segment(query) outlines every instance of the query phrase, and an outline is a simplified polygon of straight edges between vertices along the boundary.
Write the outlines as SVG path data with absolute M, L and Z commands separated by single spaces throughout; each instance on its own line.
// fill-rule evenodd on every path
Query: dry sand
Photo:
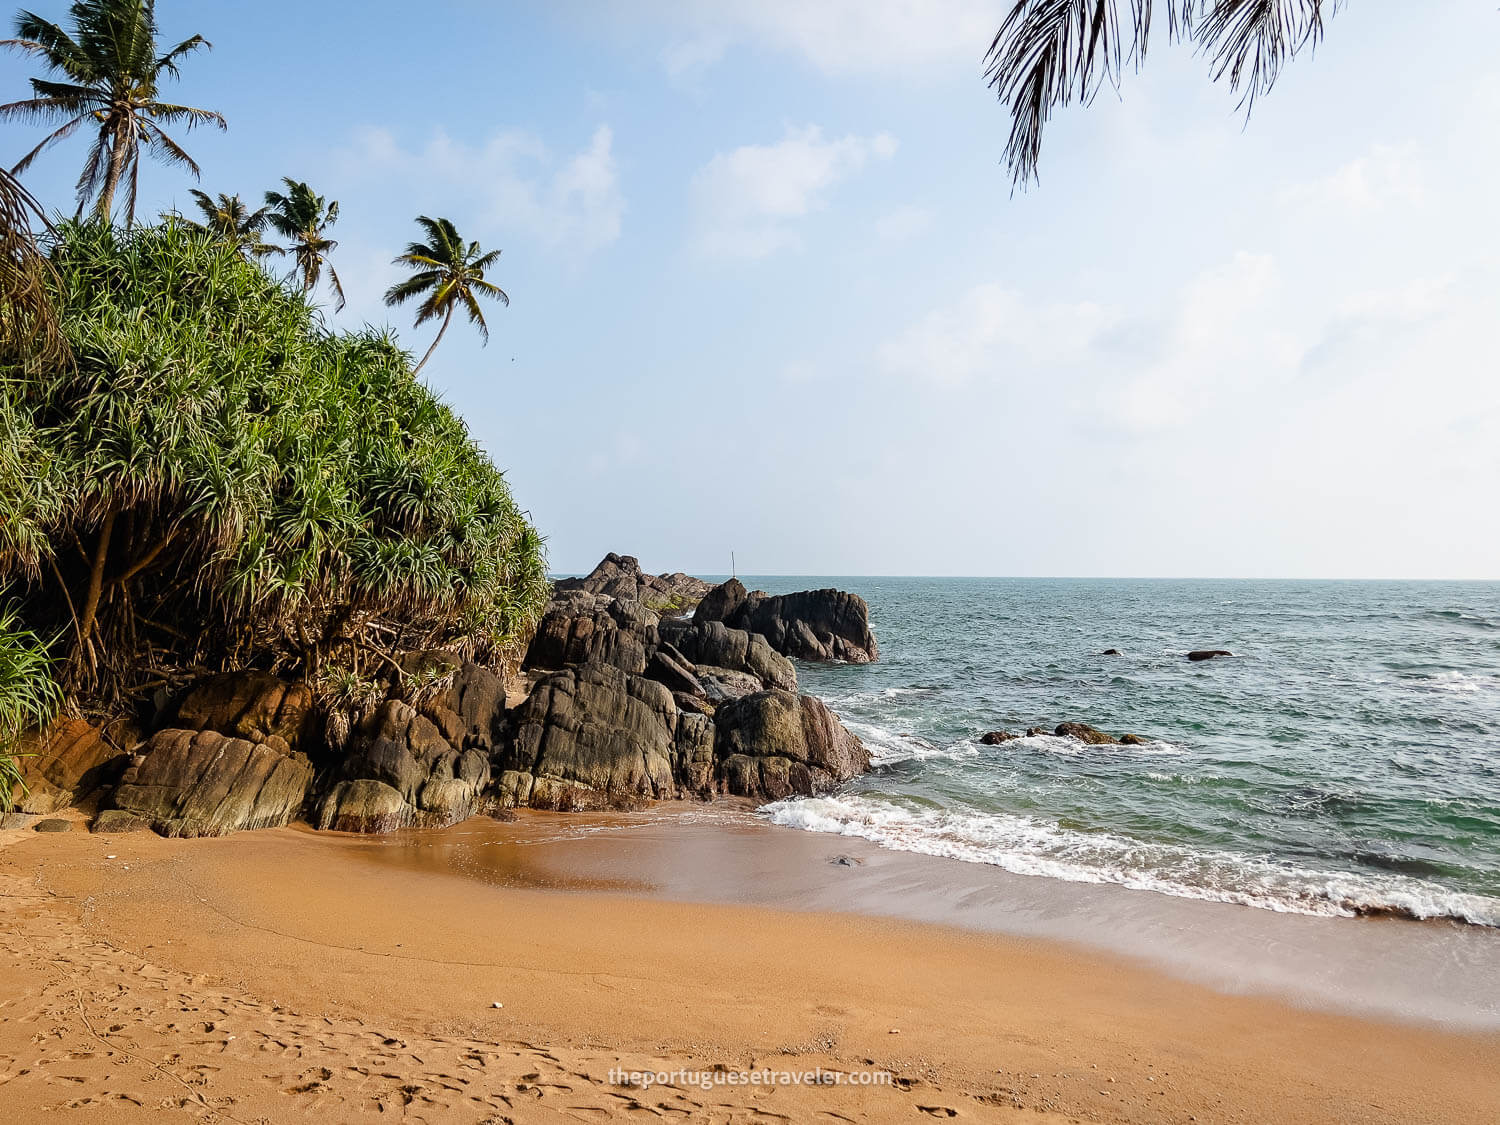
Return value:
M 576 871 L 565 889 L 491 885 L 447 870 L 376 863 L 368 842 L 288 828 L 209 841 L 169 841 L 150 836 L 0 834 L 0 1121 L 352 1122 L 749 1121 L 1494 1122 L 1500 1119 L 1500 1038 L 1388 1024 L 1302 1010 L 1268 999 L 1226 996 L 1123 961 L 1062 946 L 868 917 L 662 901 Z M 630 1071 L 888 1071 L 891 1085 L 621 1087 L 608 1078 L 616 1066 Z

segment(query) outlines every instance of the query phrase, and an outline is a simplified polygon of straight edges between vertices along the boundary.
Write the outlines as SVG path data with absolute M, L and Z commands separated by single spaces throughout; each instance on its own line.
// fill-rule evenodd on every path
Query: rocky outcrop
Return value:
M 979 740 L 983 745 L 1001 745 L 1027 737 L 1049 736 L 1073 739 L 1089 745 L 1125 745 L 1138 746 L 1147 744 L 1147 740 L 1135 734 L 1126 734 L 1117 738 L 1086 724 L 1066 721 L 1051 730 L 1036 727 L 1028 728 L 1024 736 L 1005 731 L 990 731 L 981 736 Z
M 650 653 L 656 647 L 658 615 L 634 600 L 622 600 L 610 594 L 574 590 L 561 593 L 548 605 L 522 666 L 529 669 L 560 670 L 569 666 L 596 663 L 612 665 L 637 676 L 645 670 Z
M 590 574 L 582 578 L 560 580 L 554 585 L 558 593 L 577 591 L 606 595 L 623 601 L 636 602 L 654 611 L 660 612 L 692 608 L 712 587 L 709 583 L 682 573 L 650 575 L 643 572 L 637 558 L 610 553 Z
M 765 637 L 726 625 L 719 620 L 697 621 L 665 620 L 659 627 L 660 638 L 701 669 L 726 670 L 751 676 L 761 687 L 795 691 L 798 686 L 794 664 L 774 649 Z
M 285 824 L 300 810 L 314 773 L 306 756 L 265 743 L 230 737 L 213 730 L 199 731 L 172 729 L 155 733 L 126 772 L 111 798 L 111 807 L 99 815 L 94 830 L 107 832 L 149 827 L 163 835 L 178 837 L 209 837 Z
M 314 700 L 306 684 L 285 682 L 264 671 L 244 670 L 212 676 L 198 682 L 179 703 L 170 726 L 175 729 L 195 731 L 214 731 L 230 737 L 269 745 L 286 751 L 297 750 Z
M 822 792 L 869 770 L 869 752 L 817 698 L 774 689 L 727 702 L 717 709 L 715 752 L 720 788 L 732 794 L 764 801 Z
M 601 663 L 555 673 L 540 681 L 516 714 L 514 738 L 498 782 L 502 803 L 543 808 L 601 807 L 640 798 L 671 799 L 679 794 L 678 776 L 693 773 L 684 762 L 701 754 L 709 721 L 702 715 L 682 715 L 667 686 Z M 710 736 L 707 762 L 713 762 Z M 679 730 L 685 738 L 679 747 Z
M 800 660 L 865 664 L 878 659 L 878 646 L 869 625 L 868 607 L 860 596 L 831 588 L 772 596 L 759 591 L 748 593 L 737 579 L 731 579 L 705 596 L 694 613 L 694 623 L 721 621 L 729 627 L 763 635 L 775 651 Z
M 498 779 L 501 804 L 554 809 L 602 808 L 648 799 L 709 797 L 719 792 L 762 800 L 823 792 L 869 769 L 869 756 L 862 744 L 816 699 L 784 691 L 760 691 L 721 703 L 711 717 L 694 707 L 697 697 L 669 691 L 665 685 L 602 664 L 558 672 L 542 680 L 518 711 L 514 741 Z
M 493 738 L 493 728 L 487 721 L 475 720 L 474 746 L 462 748 L 451 743 L 437 724 L 406 701 L 391 699 L 384 702 L 354 728 L 347 755 L 337 768 L 331 787 L 318 803 L 316 824 L 319 829 L 369 833 L 386 832 L 408 827 L 443 827 L 457 822 L 475 813 L 491 776 L 490 756 L 482 741 Z M 465 738 L 469 734 L 461 710 L 444 709 Z
M 410 705 L 435 726 L 450 746 L 461 751 L 476 750 L 490 756 L 501 738 L 506 698 L 506 682 L 493 671 L 442 650 L 408 654 L 401 663 L 413 676 L 416 685 L 405 683 L 396 696 Z M 425 677 L 440 674 L 442 684 L 434 691 L 421 686 Z
M 14 809 L 21 813 L 45 815 L 75 804 L 102 787 L 114 784 L 130 763 L 130 756 L 109 743 L 100 730 L 81 720 L 59 718 L 44 736 L 29 735 L 17 749 L 17 760 L 25 786 L 12 793 Z
M 1200 662 L 1222 657 L 1232 657 L 1233 653 L 1226 650 L 1194 650 L 1187 654 L 1188 660 L 1192 662 Z
M 1119 740 L 1084 723 L 1067 722 L 1060 724 L 1053 733 L 1058 737 L 1072 738 L 1090 745 L 1117 745 Z

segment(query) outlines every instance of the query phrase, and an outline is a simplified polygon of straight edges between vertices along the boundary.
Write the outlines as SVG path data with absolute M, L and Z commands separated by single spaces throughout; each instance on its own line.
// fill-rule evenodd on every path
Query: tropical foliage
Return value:
M 50 268 L 37 246 L 31 222 L 47 225 L 40 205 L 14 177 L 0 169 L 0 358 L 13 362 L 28 361 L 39 364 L 64 362 L 67 354 L 48 289 Z
M 10 811 L 14 793 L 25 788 L 15 753 L 18 742 L 26 731 L 46 727 L 57 713 L 62 701 L 62 692 L 52 675 L 52 661 L 44 645 L 33 632 L 23 626 L 14 606 L 0 608 L 0 811 Z
M 25 10 L 16 19 L 16 38 L 4 43 L 39 59 L 52 77 L 31 79 L 33 98 L 0 106 L 0 119 L 62 123 L 16 165 L 15 173 L 23 173 L 43 150 L 85 128 L 96 132 L 77 187 L 79 216 L 90 199 L 96 199 L 96 214 L 109 217 L 120 185 L 125 184 L 127 224 L 134 221 L 142 147 L 160 161 L 185 167 L 196 177 L 199 167 L 163 127 L 181 124 L 190 130 L 201 123 L 226 128 L 224 117 L 211 111 L 159 100 L 163 79 L 179 77 L 179 61 L 209 44 L 197 34 L 159 55 L 154 0 L 75 0 L 70 9 L 72 32 Z
M 252 212 L 240 196 L 221 193 L 215 198 L 194 188 L 190 192 L 203 220 L 195 225 L 220 240 L 229 243 L 244 253 L 256 256 L 282 252 L 277 248 L 266 243 L 261 236 L 269 220 L 269 207 L 264 207 Z
M 444 645 L 496 663 L 516 655 L 547 596 L 542 542 L 462 422 L 412 375 L 397 342 L 377 332 L 330 333 L 303 294 L 289 290 L 229 242 L 176 218 L 126 231 L 99 222 L 63 225 L 52 252 L 61 322 L 77 362 L 36 375 L 11 362 L 0 366 L 0 576 L 20 599 L 25 627 L 58 640 L 62 679 L 82 699 L 103 706 L 216 668 L 260 666 L 322 682 L 333 676 L 366 674 L 410 650 Z
M 1142 65 L 1152 33 L 1164 18 L 1170 40 L 1191 42 L 1209 61 L 1213 81 L 1227 77 L 1248 112 L 1257 97 L 1271 89 L 1285 64 L 1303 50 L 1315 46 L 1322 36 L 1325 18 L 1340 9 L 1344 0 L 1156 0 L 1022 0 L 1013 0 L 1011 10 L 993 40 L 986 57 L 986 77 L 1013 118 L 1004 160 L 1017 185 L 1035 179 L 1043 131 L 1055 108 L 1081 102 L 1088 105 L 1106 83 L 1118 88 L 1125 70 Z
M 413 242 L 394 262 L 416 271 L 415 275 L 391 287 L 384 296 L 386 304 L 393 307 L 421 297 L 415 322 L 417 326 L 441 317 L 442 323 L 436 338 L 413 372 L 420 372 L 441 341 L 456 311 L 462 307 L 487 344 L 489 331 L 477 298 L 482 295 L 509 306 L 509 297 L 502 289 L 485 279 L 485 274 L 500 258 L 501 250 L 484 252 L 477 241 L 465 244 L 450 219 L 419 216 L 416 221 L 430 239 L 427 243 Z
M 327 257 L 339 244 L 328 237 L 327 232 L 338 220 L 339 204 L 316 194 L 307 184 L 283 177 L 286 193 L 271 191 L 265 194 L 267 221 L 273 230 L 292 244 L 281 252 L 292 254 L 295 271 L 304 292 L 310 294 L 316 289 L 326 268 L 336 299 L 335 311 L 342 310 L 346 302 L 341 281 Z

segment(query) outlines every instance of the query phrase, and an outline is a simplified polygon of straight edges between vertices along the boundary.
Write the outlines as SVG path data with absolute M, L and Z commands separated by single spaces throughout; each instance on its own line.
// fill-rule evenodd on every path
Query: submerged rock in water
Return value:
M 1007 731 L 990 731 L 981 736 L 979 741 L 984 745 L 1000 745 L 1023 737 Z
M 306 757 L 269 744 L 229 737 L 214 730 L 197 731 L 170 729 L 153 734 L 136 762 L 127 770 L 111 798 L 111 808 L 100 814 L 94 831 L 120 831 L 146 824 L 163 835 L 178 837 L 213 837 L 240 831 L 285 825 L 300 810 L 314 773 Z
M 1118 739 L 1086 724 L 1071 722 L 1060 724 L 1053 733 L 1058 737 L 1067 737 L 1076 739 L 1090 745 L 1118 745 Z
M 1122 655 L 1119 649 L 1111 648 L 1103 651 L 1102 655 L 1109 656 L 1118 656 Z
M 1231 657 L 1235 654 L 1226 650 L 1195 650 L 1188 653 L 1187 657 L 1189 661 L 1196 662 L 1200 662 L 1222 657 Z

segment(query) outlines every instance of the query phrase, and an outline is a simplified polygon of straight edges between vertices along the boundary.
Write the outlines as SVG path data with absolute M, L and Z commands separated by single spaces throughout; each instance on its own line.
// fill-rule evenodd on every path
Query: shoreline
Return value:
M 569 814 L 566 821 L 533 812 L 500 826 L 482 817 L 437 833 L 415 832 L 356 842 L 359 857 L 392 869 L 443 871 L 497 885 L 638 895 L 678 902 L 887 918 L 1022 939 L 1064 943 L 1079 950 L 1109 955 L 1229 994 L 1262 995 L 1314 1010 L 1479 1032 L 1500 1031 L 1500 930 L 1446 920 L 1322 917 L 1172 896 L 1159 892 L 1014 874 L 998 867 L 886 848 L 861 838 L 815 833 L 774 824 L 747 808 L 671 803 L 639 813 Z
M 685 1120 L 726 1120 L 739 1111 L 775 1112 L 793 1120 L 947 1118 L 1041 1121 L 1488 1121 L 1500 1114 L 1500 1035 L 1364 1019 L 1219 990 L 1044 934 L 1009 934 L 839 909 L 861 895 L 898 892 L 910 874 L 900 853 L 863 854 L 860 842 L 781 830 L 746 817 L 727 827 L 721 810 L 698 822 L 668 814 L 538 815 L 372 839 L 286 828 L 190 842 L 145 834 L 11 836 L 0 849 L 0 880 L 10 908 L 0 978 L 0 1087 L 24 1115 L 77 1102 L 98 1120 L 141 1121 L 163 1103 L 228 1120 L 285 1120 L 308 1113 L 360 1121 L 397 1107 L 411 1120 L 524 1122 L 632 1115 L 631 1102 Z M 789 1068 L 890 1072 L 891 1087 L 622 1088 L 606 1079 L 613 1066 L 634 1070 Z M 803 895 L 801 906 L 692 900 L 692 883 L 722 878 L 732 863 L 736 886 Z M 1311 919 L 1371 929 L 1419 924 Z M 954 896 L 971 911 L 980 906 L 970 886 Z M 851 897 L 848 875 L 870 883 Z M 851 867 L 812 852 L 847 854 Z M 784 882 L 788 860 L 804 877 Z

